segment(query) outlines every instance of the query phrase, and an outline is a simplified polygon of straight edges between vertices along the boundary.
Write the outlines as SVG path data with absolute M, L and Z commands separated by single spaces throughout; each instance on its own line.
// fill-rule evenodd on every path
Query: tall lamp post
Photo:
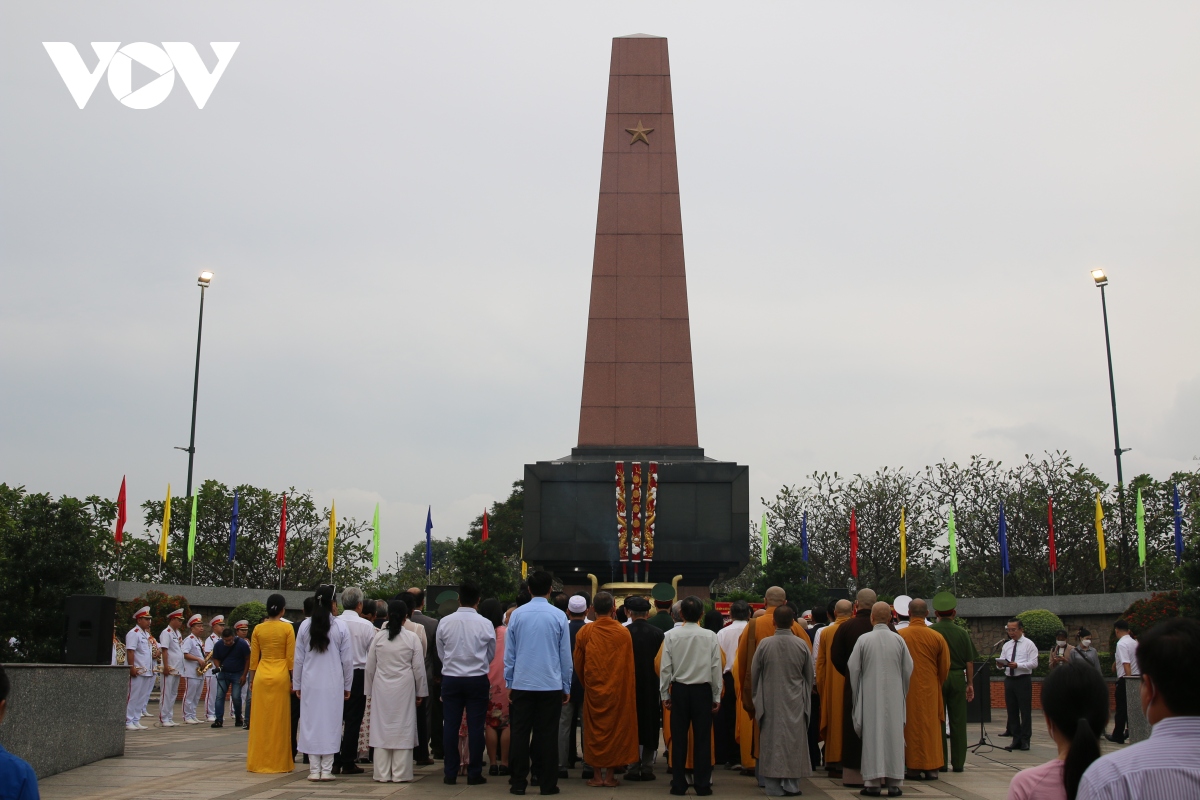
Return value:
M 195 438 L 200 358 L 203 321 L 203 312 L 205 291 L 210 284 L 214 274 L 209 271 L 202 271 L 198 279 L 198 285 L 201 289 L 194 380 L 189 446 L 185 450 L 188 454 L 187 496 L 190 498 L 192 494 L 193 466 L 195 451 Z
M 1105 288 L 1109 283 L 1104 269 L 1095 269 L 1090 271 L 1096 286 L 1100 289 L 1102 301 L 1102 310 L 1105 336 L 1114 436 L 1114 453 L 1116 461 L 1118 488 L 1119 520 L 1121 532 L 1121 551 L 1120 558 L 1123 572 L 1128 576 L 1128 540 L 1124 516 L 1125 503 L 1124 494 L 1122 462 L 1122 454 L 1130 449 L 1121 449 L 1119 438 L 1118 416 L 1117 412 L 1109 330 L 1106 305 Z

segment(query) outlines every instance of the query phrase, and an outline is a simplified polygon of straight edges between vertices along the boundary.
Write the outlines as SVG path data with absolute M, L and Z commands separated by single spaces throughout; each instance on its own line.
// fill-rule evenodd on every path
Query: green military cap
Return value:
M 436 602 L 439 606 L 444 603 L 451 601 L 455 601 L 459 599 L 459 595 L 457 591 L 448 589 L 444 591 L 436 597 Z
M 957 601 L 953 594 L 947 591 L 942 591 L 933 597 L 933 607 L 936 612 L 946 612 L 956 609 Z
M 675 589 L 670 583 L 660 582 L 655 585 L 651 592 L 652 597 L 657 601 L 674 601 L 676 592 Z

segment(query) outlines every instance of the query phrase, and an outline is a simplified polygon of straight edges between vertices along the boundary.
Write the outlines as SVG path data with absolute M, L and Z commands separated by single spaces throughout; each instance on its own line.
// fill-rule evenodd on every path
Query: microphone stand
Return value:
M 974 754 L 978 754 L 979 749 L 986 746 L 991 750 L 997 749 L 988 737 L 984 720 L 985 702 L 990 705 L 990 677 L 993 661 L 992 657 L 995 653 L 997 648 L 1003 645 L 1006 640 L 1002 639 L 991 647 L 987 658 L 983 660 L 981 669 L 976 671 L 975 675 L 978 676 L 981 671 L 984 676 L 983 684 L 986 691 L 976 691 L 978 705 L 978 715 L 980 723 L 980 740 L 968 749 Z

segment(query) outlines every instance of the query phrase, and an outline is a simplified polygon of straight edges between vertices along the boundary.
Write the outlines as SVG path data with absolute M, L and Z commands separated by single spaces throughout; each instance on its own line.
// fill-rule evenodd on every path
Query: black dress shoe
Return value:
M 434 760 L 430 758 L 423 759 L 417 760 L 413 763 L 417 766 L 429 766 L 434 764 Z
M 504 764 L 500 764 L 498 767 L 498 775 L 502 776 L 506 776 L 511 774 L 509 765 Z
M 556 786 L 552 787 L 547 787 L 542 789 L 540 793 L 542 795 L 554 795 L 560 793 L 560 788 Z
M 444 776 L 443 779 L 444 784 L 449 785 L 456 785 L 456 776 Z
M 965 770 L 964 769 L 963 767 L 953 767 L 952 770 L 955 773 L 961 773 Z
M 213 728 L 222 728 L 223 726 L 223 722 L 222 720 L 218 720 L 214 722 L 213 722 L 210 727 Z
M 335 762 L 331 769 L 331 774 L 338 775 L 342 773 L 342 765 Z
M 1108 734 L 1104 734 L 1103 737 L 1110 742 L 1120 744 L 1125 744 L 1125 738 L 1117 738 L 1112 735 Z
M 699 796 L 710 796 L 714 793 L 711 787 L 707 787 L 705 788 L 696 788 L 696 794 Z
M 355 764 L 347 764 L 342 767 L 342 774 L 352 775 L 353 774 L 361 774 L 365 772 L 365 770 Z
M 1029 751 L 1030 747 L 1029 743 L 1022 742 L 1019 746 L 1014 749 L 1025 751 Z
M 563 768 L 558 771 L 558 779 L 565 779 L 569 778 L 569 773 L 567 769 Z
M 472 776 L 468 775 L 467 780 L 467 785 L 478 785 L 487 783 L 487 778 L 481 774 L 477 776 Z
M 860 792 L 860 795 L 872 797 L 877 797 L 881 795 L 881 789 L 873 787 L 869 788 L 863 787 Z
M 515 795 L 524 796 L 526 793 L 526 789 L 521 787 L 510 786 L 509 793 Z
M 903 792 L 901 788 L 893 786 L 888 788 L 888 797 L 897 797 L 902 796 Z
M 489 766 L 488 772 L 489 776 L 497 776 L 499 773 L 497 764 L 493 764 Z
M 530 778 L 529 785 L 534 786 L 539 786 L 540 781 L 537 774 L 533 774 Z
M 641 781 L 651 781 L 656 780 L 656 776 L 652 770 L 648 768 L 644 768 L 641 772 Z

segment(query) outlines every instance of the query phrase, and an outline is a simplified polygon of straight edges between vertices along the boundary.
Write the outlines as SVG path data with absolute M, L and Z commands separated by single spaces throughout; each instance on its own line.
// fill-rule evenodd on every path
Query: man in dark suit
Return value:
M 441 663 L 435 644 L 438 621 L 423 613 L 426 598 L 424 589 L 412 587 L 400 597 L 409 606 L 411 621 L 424 627 L 429 645 L 425 656 L 425 669 L 429 691 L 429 697 L 423 708 L 417 707 L 418 743 L 413 754 L 414 764 L 424 766 L 433 765 L 433 758 L 443 758 L 442 747 L 442 712 L 440 696 L 441 672 Z
M 665 633 L 647 621 L 650 609 L 649 601 L 642 597 L 633 596 L 627 599 L 625 605 L 632 619 L 629 629 L 633 644 L 638 737 L 640 748 L 640 761 L 630 769 L 625 780 L 636 781 L 647 781 L 656 779 L 653 768 L 661 727 L 660 713 L 659 676 L 655 668 L 655 659 L 663 643 Z

